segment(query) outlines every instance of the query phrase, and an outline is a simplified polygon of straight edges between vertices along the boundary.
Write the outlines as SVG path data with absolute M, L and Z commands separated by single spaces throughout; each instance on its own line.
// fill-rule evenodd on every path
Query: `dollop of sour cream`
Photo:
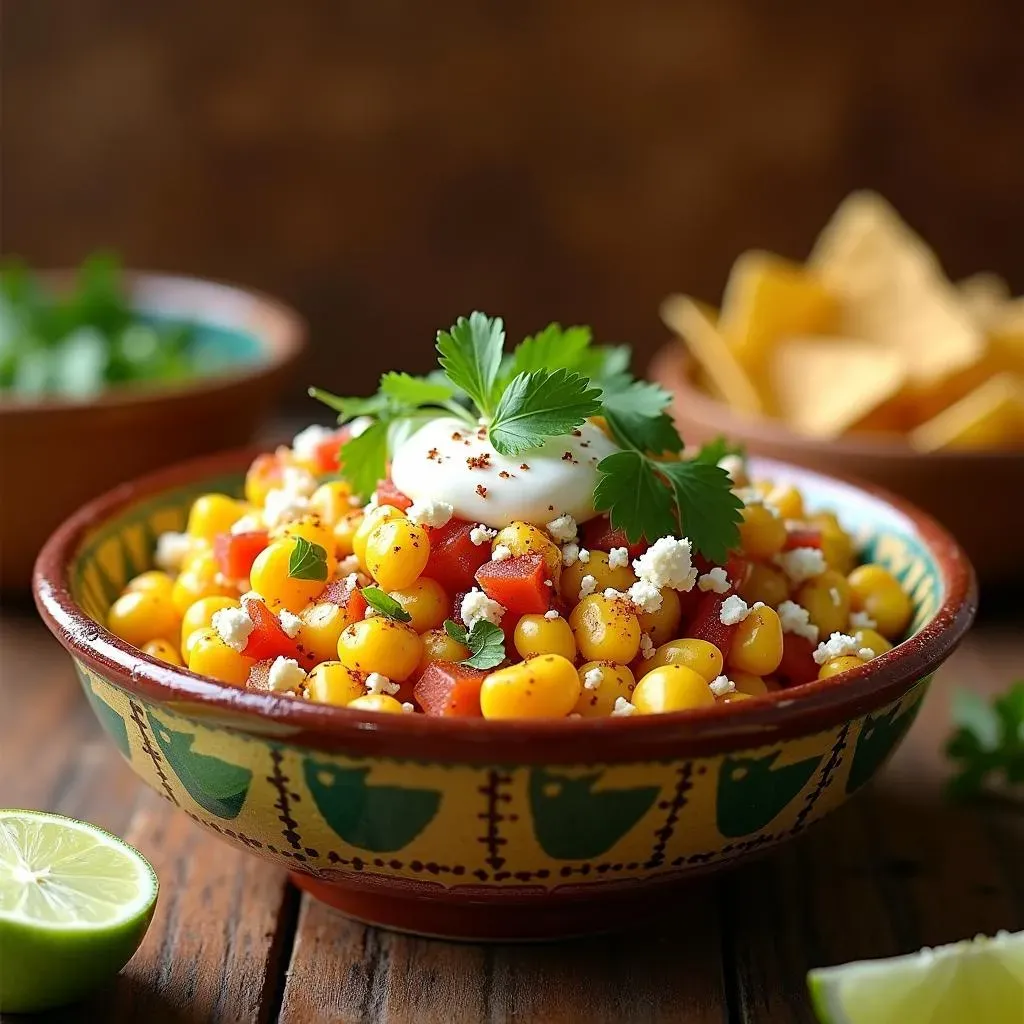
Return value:
M 592 495 L 598 480 L 597 464 L 618 449 L 596 425 L 586 423 L 572 434 L 547 439 L 543 446 L 517 457 L 500 455 L 490 443 L 484 427 L 474 428 L 455 418 L 442 418 L 429 422 L 400 445 L 392 456 L 391 477 L 396 487 L 418 504 L 429 500 L 449 503 L 456 517 L 500 529 L 515 519 L 542 525 L 558 515 L 569 514 L 578 524 L 596 516 Z

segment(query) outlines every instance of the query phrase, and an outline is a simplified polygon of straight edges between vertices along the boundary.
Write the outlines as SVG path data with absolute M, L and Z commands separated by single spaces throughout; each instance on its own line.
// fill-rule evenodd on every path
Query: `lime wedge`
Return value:
M 971 1021 L 987 1024 L 1020 1024 L 1024 1019 L 1024 932 L 1000 932 L 994 939 L 983 936 L 905 956 L 858 962 L 808 972 L 808 984 L 815 1010 L 822 1024 L 964 1024 Z
M 0 810 L 0 1012 L 30 1012 L 72 1002 L 115 975 L 139 947 L 152 917 L 159 885 L 152 867 L 137 851 L 96 826 L 53 814 L 21 810 Z

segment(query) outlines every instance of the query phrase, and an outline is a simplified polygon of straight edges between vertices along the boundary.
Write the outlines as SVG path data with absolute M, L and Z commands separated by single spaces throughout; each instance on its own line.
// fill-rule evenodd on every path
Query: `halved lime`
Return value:
M 93 825 L 53 814 L 21 810 L 0 810 L 0 1012 L 30 1012 L 72 1002 L 115 975 L 137 950 L 152 918 L 159 884 L 151 866 L 135 849 Z
M 979 937 L 905 956 L 857 962 L 808 972 L 808 984 L 815 1010 L 822 1024 L 982 1024 L 1021 1024 L 1024 1020 L 1024 932 L 1000 932 L 995 938 Z

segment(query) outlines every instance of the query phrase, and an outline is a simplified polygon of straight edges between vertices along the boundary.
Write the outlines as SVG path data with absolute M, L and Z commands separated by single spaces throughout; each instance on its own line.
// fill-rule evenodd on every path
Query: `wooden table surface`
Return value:
M 551 945 L 460 945 L 396 935 L 354 923 L 296 892 L 281 871 L 219 841 L 138 781 L 93 718 L 66 655 L 30 611 L 0 617 L 0 805 L 52 810 L 92 821 L 128 839 L 153 863 L 163 885 L 156 916 L 142 948 L 114 984 L 87 1004 L 36 1017 L 36 1021 L 172 1024 L 318 1024 L 394 1024 L 668 1022 L 769 1024 L 813 1021 L 803 982 L 808 967 L 900 953 L 985 932 L 1024 928 L 1024 812 L 1003 806 L 949 807 L 940 794 L 946 767 L 940 748 L 949 728 L 949 697 L 958 685 L 994 693 L 1024 673 L 1024 631 L 1019 614 L 981 623 L 940 674 L 907 740 L 875 785 L 804 836 L 759 861 L 698 883 L 667 906 L 664 919 L 626 934 Z

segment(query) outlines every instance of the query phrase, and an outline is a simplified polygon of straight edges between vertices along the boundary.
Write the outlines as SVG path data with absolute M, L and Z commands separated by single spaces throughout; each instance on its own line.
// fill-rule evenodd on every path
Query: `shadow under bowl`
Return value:
M 0 398 L 0 581 L 0 590 L 8 594 L 29 588 L 34 561 L 45 540 L 65 517 L 91 498 L 124 481 L 178 461 L 250 443 L 305 346 L 306 326 L 300 315 L 282 303 L 258 293 L 205 280 L 129 271 L 123 278 L 133 308 L 150 319 L 194 324 L 199 345 L 218 358 L 219 371 L 170 384 L 142 384 L 113 388 L 88 401 L 49 397 L 37 399 Z M 41 275 L 57 292 L 72 279 L 66 272 Z
M 364 921 L 421 934 L 477 940 L 547 939 L 628 926 L 644 908 L 664 902 L 670 888 L 790 840 L 870 781 L 907 732 L 927 691 L 931 675 L 956 646 L 974 618 L 976 593 L 971 565 L 943 528 L 899 499 L 783 464 L 760 462 L 758 470 L 799 485 L 811 507 L 835 507 L 864 540 L 864 554 L 895 571 L 913 598 L 915 615 L 909 639 L 856 671 L 742 703 L 662 716 L 540 722 L 510 722 L 366 714 L 222 685 L 150 658 L 110 634 L 102 625 L 109 605 L 129 578 L 149 567 L 155 536 L 183 527 L 190 502 L 203 491 L 237 492 L 253 452 L 201 459 L 142 479 L 95 500 L 70 518 L 47 543 L 37 563 L 33 590 L 45 623 L 72 655 L 85 695 L 106 731 L 139 777 L 203 826 L 288 870 L 313 895 Z
M 704 392 L 694 380 L 695 365 L 678 341 L 667 344 L 654 356 L 648 375 L 673 395 L 673 416 L 687 444 L 699 444 L 721 435 L 746 447 L 747 453 L 798 464 L 816 471 L 869 482 L 897 493 L 939 520 L 963 547 L 983 583 L 1005 583 L 1024 572 L 1024 530 L 1014 529 L 1024 494 L 1024 450 L 968 450 L 925 453 L 914 450 L 907 442 L 893 436 L 849 435 L 824 441 L 795 433 L 779 420 L 744 415 Z

